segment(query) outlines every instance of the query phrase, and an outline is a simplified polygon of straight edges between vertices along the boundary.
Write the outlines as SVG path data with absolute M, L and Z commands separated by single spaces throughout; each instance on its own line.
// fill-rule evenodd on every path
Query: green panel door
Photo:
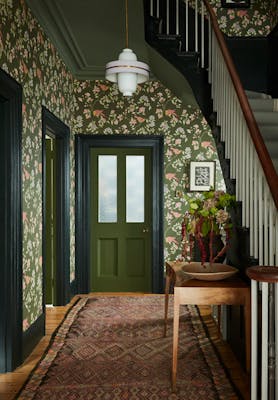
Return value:
M 90 257 L 91 261 L 91 291 L 137 291 L 150 292 L 152 287 L 151 276 L 151 242 L 152 232 L 151 209 L 152 202 L 151 193 L 151 149 L 121 148 L 92 148 L 91 153 L 91 202 L 90 206 L 91 212 L 91 235 L 90 239 L 91 247 Z

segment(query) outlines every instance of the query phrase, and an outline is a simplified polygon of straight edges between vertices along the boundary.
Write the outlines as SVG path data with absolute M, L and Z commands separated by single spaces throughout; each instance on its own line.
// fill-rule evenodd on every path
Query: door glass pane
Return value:
M 98 158 L 98 222 L 117 222 L 117 156 L 113 155 L 99 155 Z
M 126 222 L 144 222 L 144 156 L 126 156 Z

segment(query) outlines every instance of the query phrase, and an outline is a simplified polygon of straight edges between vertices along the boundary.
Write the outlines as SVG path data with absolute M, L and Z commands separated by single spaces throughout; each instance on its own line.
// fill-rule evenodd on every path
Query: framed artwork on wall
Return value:
M 222 7 L 229 8 L 246 8 L 250 7 L 250 0 L 221 0 L 221 3 Z
M 215 186 L 215 161 L 190 161 L 190 191 L 205 191 L 214 190 Z

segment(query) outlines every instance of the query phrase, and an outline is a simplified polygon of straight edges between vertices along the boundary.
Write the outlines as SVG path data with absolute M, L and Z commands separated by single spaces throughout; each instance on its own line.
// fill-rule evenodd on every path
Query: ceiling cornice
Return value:
M 85 80 L 86 79 L 92 80 L 97 79 L 102 79 L 104 75 L 104 66 L 96 65 L 89 65 L 86 61 L 84 56 L 74 38 L 74 36 L 70 27 L 65 19 L 57 1 L 53 0 L 42 1 L 34 0 L 26 0 L 26 2 L 48 36 L 55 46 L 61 57 L 72 73 L 77 79 Z

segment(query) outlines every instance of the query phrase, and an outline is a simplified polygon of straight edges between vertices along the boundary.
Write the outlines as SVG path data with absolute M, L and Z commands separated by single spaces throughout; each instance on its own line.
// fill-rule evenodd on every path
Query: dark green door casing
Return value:
M 154 293 L 162 293 L 164 284 L 163 235 L 163 137 L 159 136 L 113 135 L 84 135 L 80 134 L 75 136 L 75 148 L 76 162 L 75 166 L 76 176 L 76 227 L 75 231 L 76 239 L 75 243 L 77 290 L 78 293 L 88 293 L 91 289 L 90 258 L 90 223 L 91 219 L 90 212 L 90 181 L 91 177 L 90 168 L 90 156 L 92 148 L 134 148 L 151 149 L 152 156 L 151 177 L 151 195 L 152 199 L 151 210 L 152 229 L 151 238 L 152 247 L 151 264 L 151 280 L 152 284 L 151 291 Z

